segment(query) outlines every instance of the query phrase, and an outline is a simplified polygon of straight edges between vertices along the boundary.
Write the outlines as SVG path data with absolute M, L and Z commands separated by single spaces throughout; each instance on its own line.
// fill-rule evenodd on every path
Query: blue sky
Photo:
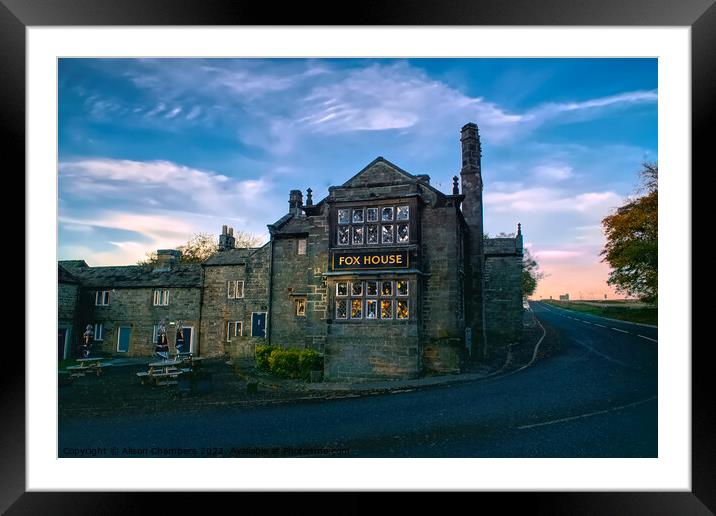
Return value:
M 460 166 L 459 130 L 467 121 L 479 124 L 482 142 L 486 232 L 513 232 L 521 221 L 527 244 L 547 274 L 536 294 L 540 297 L 570 291 L 572 297 L 614 295 L 605 283 L 608 270 L 597 255 L 603 244 L 599 221 L 634 191 L 641 161 L 657 161 L 657 59 L 61 59 L 59 63 L 59 259 L 84 259 L 92 265 L 131 264 L 153 249 L 178 246 L 197 232 L 219 233 L 222 223 L 268 238 L 266 226 L 286 213 L 289 189 L 313 188 L 315 201 L 326 195 L 328 186 L 342 183 L 379 155 L 415 174 L 430 174 L 433 184 L 447 193 Z

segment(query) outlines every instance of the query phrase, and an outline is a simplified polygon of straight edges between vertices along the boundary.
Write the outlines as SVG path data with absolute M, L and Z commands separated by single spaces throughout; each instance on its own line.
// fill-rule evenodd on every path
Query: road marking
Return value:
M 637 336 L 654 342 L 658 342 L 658 340 L 647 337 L 642 335 L 639 335 Z
M 586 324 L 590 324 L 590 325 L 593 323 L 586 321 L 582 320 L 580 321 Z
M 582 346 L 590 351 L 595 354 L 607 360 L 615 363 L 627 368 L 631 368 L 630 366 L 623 362 L 598 351 L 584 342 L 575 339 L 574 342 Z
M 596 415 L 599 415 L 635 406 L 657 399 L 657 395 L 652 397 L 625 405 L 579 415 L 538 423 L 527 425 L 518 426 L 517 429 L 526 429 L 543 426 L 566 422 L 589 417 Z
M 611 329 L 617 331 L 624 333 L 631 333 L 629 332 L 624 330 L 620 330 L 622 329 L 612 327 Z
M 606 326 L 596 323 L 592 323 L 596 326 L 604 328 L 608 328 Z

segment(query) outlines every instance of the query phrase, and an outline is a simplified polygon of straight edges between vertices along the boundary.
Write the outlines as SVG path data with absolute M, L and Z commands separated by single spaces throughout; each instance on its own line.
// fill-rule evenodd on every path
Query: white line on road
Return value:
M 603 410 L 588 413 L 544 422 L 527 425 L 518 426 L 517 429 L 526 429 L 560 423 L 590 417 L 596 415 L 604 414 L 618 410 L 635 406 L 654 400 L 658 397 L 653 395 L 652 397 L 628 404 Z
M 612 330 L 618 331 L 620 332 L 629 334 L 630 332 L 623 330 L 622 330 L 618 328 L 611 327 Z
M 573 341 L 582 346 L 593 353 L 607 360 L 615 363 L 624 367 L 629 368 L 630 366 L 623 362 L 619 360 L 605 354 L 599 351 L 585 343 L 576 339 Z
M 642 335 L 639 335 L 637 336 L 654 342 L 658 342 L 658 340 L 647 337 Z
M 591 325 L 592 323 L 587 321 L 581 320 L 579 321 L 582 322 L 586 324 L 590 324 Z
M 608 328 L 606 326 L 596 323 L 592 323 L 596 326 L 604 328 Z

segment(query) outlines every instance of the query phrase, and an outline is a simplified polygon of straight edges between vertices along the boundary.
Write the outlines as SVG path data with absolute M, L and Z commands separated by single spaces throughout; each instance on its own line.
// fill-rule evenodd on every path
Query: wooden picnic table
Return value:
M 178 383 L 177 378 L 182 374 L 190 371 L 189 368 L 180 367 L 184 363 L 174 360 L 164 360 L 155 362 L 148 363 L 149 369 L 145 372 L 138 372 L 137 375 L 143 383 L 149 382 L 153 382 L 157 385 L 168 385 Z
M 103 357 L 88 357 L 86 358 L 82 358 L 76 359 L 77 365 L 68 366 L 67 369 L 71 378 L 83 377 L 87 373 L 92 372 L 99 376 L 104 368 L 112 364 L 102 362 Z

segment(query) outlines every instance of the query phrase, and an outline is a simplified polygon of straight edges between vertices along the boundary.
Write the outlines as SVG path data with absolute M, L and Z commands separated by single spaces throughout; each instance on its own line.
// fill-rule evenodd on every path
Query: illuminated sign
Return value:
M 379 269 L 408 268 L 409 262 L 408 251 L 377 251 L 375 252 L 362 252 L 336 253 L 332 254 L 332 270 L 364 270 Z

